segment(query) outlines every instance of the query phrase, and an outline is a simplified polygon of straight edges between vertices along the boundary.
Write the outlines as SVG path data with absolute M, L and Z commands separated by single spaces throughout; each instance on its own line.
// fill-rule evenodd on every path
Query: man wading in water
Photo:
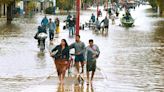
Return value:
M 90 71 L 92 71 L 91 82 L 91 84 L 96 70 L 96 60 L 99 56 L 100 53 L 99 48 L 97 45 L 93 44 L 93 40 L 91 38 L 89 41 L 89 46 L 86 47 L 85 58 L 87 62 L 87 66 L 86 64 L 87 68 L 87 85 L 89 85 L 90 77 L 89 79 L 90 75 Z
M 71 50 L 73 47 L 75 50 L 75 65 L 78 73 L 79 75 L 80 65 L 81 63 L 82 71 L 81 73 L 83 73 L 84 69 L 83 70 L 84 64 L 84 58 L 85 48 L 85 44 L 84 43 L 80 41 L 80 35 L 77 35 L 76 38 L 76 42 L 72 44 L 69 46 Z

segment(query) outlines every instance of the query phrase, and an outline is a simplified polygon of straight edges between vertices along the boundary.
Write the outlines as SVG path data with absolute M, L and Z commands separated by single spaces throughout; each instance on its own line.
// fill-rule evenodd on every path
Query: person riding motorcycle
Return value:
M 38 26 L 38 29 L 37 36 L 41 33 L 43 33 L 47 34 L 46 28 L 43 26 Z M 38 48 L 40 45 L 40 39 L 37 37 L 38 43 Z M 45 45 L 45 41 L 46 39 L 43 40 L 44 45 Z

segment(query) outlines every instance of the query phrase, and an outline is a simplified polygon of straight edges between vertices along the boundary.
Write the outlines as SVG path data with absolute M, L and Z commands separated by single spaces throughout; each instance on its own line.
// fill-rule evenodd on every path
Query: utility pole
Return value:
M 80 25 L 80 0 L 76 0 L 76 35 L 79 35 L 79 31 L 80 29 L 79 30 L 80 26 L 79 23 Z
M 54 15 L 56 15 L 56 0 L 53 0 L 54 11 Z
M 106 17 L 108 14 L 108 8 L 109 10 L 108 5 L 109 7 L 108 3 L 109 5 L 108 0 L 106 0 L 107 6 L 107 10 Z
M 97 0 L 97 19 L 99 16 L 98 12 L 99 14 L 99 6 L 100 0 Z

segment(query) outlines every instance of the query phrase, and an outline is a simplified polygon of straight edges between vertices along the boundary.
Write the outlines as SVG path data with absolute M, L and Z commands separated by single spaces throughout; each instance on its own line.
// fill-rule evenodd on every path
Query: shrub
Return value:
M 53 14 L 54 12 L 54 7 L 49 7 L 45 9 L 45 13 L 48 14 Z

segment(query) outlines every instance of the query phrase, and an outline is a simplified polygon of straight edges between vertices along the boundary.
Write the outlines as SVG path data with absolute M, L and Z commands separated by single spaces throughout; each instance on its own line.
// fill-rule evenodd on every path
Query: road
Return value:
M 2 20 L 0 26 L 0 77 L 0 92 L 102 92 L 100 91 L 109 92 L 163 92 L 164 88 L 164 51 L 164 31 L 164 18 L 161 18 L 151 11 L 150 6 L 141 6 L 135 10 L 132 10 L 132 15 L 135 19 L 135 26 L 131 28 L 126 28 L 119 26 L 120 22 L 117 18 L 115 26 L 110 23 L 109 34 L 95 34 L 90 30 L 86 28 L 84 31 L 80 31 L 81 39 L 87 45 L 90 38 L 94 39 L 96 44 L 100 47 L 101 54 L 98 60 L 98 68 L 93 85 L 88 86 L 84 83 L 83 85 L 77 85 L 73 82 L 72 84 L 66 85 L 63 87 L 59 86 L 57 76 L 53 62 L 53 59 L 50 57 L 48 49 L 49 47 L 49 41 L 46 42 L 47 49 L 45 54 L 40 53 L 37 47 L 37 41 L 33 39 L 38 26 L 40 22 L 44 15 L 37 14 L 33 19 L 17 19 L 10 25 L 6 26 Z M 66 38 L 70 45 L 75 40 L 68 37 L 68 31 L 62 30 L 63 23 L 61 25 L 61 32 L 58 38 L 54 38 L 55 45 L 59 44 L 61 38 Z M 91 13 L 96 12 L 96 10 L 90 10 L 81 14 L 81 19 L 82 23 L 89 20 Z M 61 21 L 62 22 L 66 16 L 58 16 Z M 47 16 L 50 18 L 56 18 L 56 16 Z M 46 78 L 50 76 L 50 80 Z

